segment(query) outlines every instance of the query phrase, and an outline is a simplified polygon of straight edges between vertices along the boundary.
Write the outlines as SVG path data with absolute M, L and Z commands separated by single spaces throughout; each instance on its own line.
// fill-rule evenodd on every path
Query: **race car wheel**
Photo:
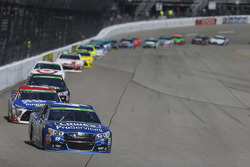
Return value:
M 30 135 L 30 143 L 33 144 L 34 144 L 33 133 L 33 126 L 31 126 Z
M 8 121 L 11 122 L 12 120 L 12 114 L 8 112 Z
M 42 131 L 42 150 L 45 150 L 45 139 L 44 136 L 45 138 L 44 133 L 44 128 Z

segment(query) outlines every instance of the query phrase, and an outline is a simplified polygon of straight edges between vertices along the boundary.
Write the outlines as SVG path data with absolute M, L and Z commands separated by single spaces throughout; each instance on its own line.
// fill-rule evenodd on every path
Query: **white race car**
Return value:
M 82 59 L 80 54 L 76 53 L 63 53 L 57 58 L 56 62 L 61 63 L 64 70 L 67 71 L 77 71 L 81 72 L 83 68 L 84 63 L 83 59 Z
M 158 41 L 160 46 L 165 46 L 163 47 L 168 46 L 173 46 L 174 45 L 174 41 L 173 41 L 172 37 L 166 37 L 162 36 L 160 37 L 159 37 Z
M 54 62 L 42 61 L 38 61 L 33 68 L 30 73 L 30 75 L 35 74 L 48 74 L 61 75 L 64 80 L 65 78 L 65 73 L 61 64 L 62 63 Z
M 210 38 L 209 42 L 210 44 L 223 45 L 228 45 L 229 41 L 229 39 L 225 37 L 220 35 L 216 35 L 215 37 L 211 38 Z

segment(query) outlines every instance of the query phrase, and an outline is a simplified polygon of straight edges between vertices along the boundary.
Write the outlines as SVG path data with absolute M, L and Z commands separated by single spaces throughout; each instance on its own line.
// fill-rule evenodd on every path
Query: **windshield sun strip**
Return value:
M 41 90 L 27 89 L 20 89 L 19 92 L 21 91 L 24 92 L 36 92 L 49 93 L 56 93 L 56 91 L 52 90 Z
M 90 112 L 94 112 L 94 110 L 90 109 L 81 108 L 77 108 L 65 107 L 52 107 L 51 110 L 69 110 L 82 111 Z
M 48 76 L 33 76 L 33 78 L 43 78 L 56 79 L 61 79 L 62 81 L 62 77 Z
M 61 66 L 59 64 L 53 63 L 38 63 L 36 64 L 41 64 L 52 65 Z

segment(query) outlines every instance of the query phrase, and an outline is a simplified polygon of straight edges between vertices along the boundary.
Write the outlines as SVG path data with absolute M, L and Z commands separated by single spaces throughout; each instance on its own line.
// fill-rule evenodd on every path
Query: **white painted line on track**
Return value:
M 220 31 L 217 33 L 226 34 L 233 34 L 235 32 L 233 31 Z
M 186 34 L 186 36 L 194 36 L 199 34 L 197 33 L 189 33 L 191 34 Z

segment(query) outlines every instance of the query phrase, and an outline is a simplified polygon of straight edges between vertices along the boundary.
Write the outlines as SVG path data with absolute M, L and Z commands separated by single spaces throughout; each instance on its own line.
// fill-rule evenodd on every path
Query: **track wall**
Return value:
M 84 44 L 88 42 L 92 39 L 108 38 L 115 35 L 124 33 L 131 32 L 146 30 L 163 28 L 180 27 L 191 26 L 195 26 L 198 19 L 206 19 L 208 18 L 196 18 L 191 18 L 173 19 L 163 20 L 145 21 L 129 23 L 111 26 L 103 29 L 95 36 L 79 42 L 57 49 L 46 52 L 33 57 L 29 58 L 0 67 L 0 90 L 13 85 L 27 78 L 29 74 L 29 72 L 37 61 L 43 60 L 44 56 L 49 54 L 53 54 L 53 59 L 55 60 L 61 52 L 70 51 L 73 46 L 80 44 Z M 225 17 L 208 17 L 211 18 L 216 18 L 216 24 L 220 25 L 223 24 L 250 24 L 250 16 L 231 16 Z

